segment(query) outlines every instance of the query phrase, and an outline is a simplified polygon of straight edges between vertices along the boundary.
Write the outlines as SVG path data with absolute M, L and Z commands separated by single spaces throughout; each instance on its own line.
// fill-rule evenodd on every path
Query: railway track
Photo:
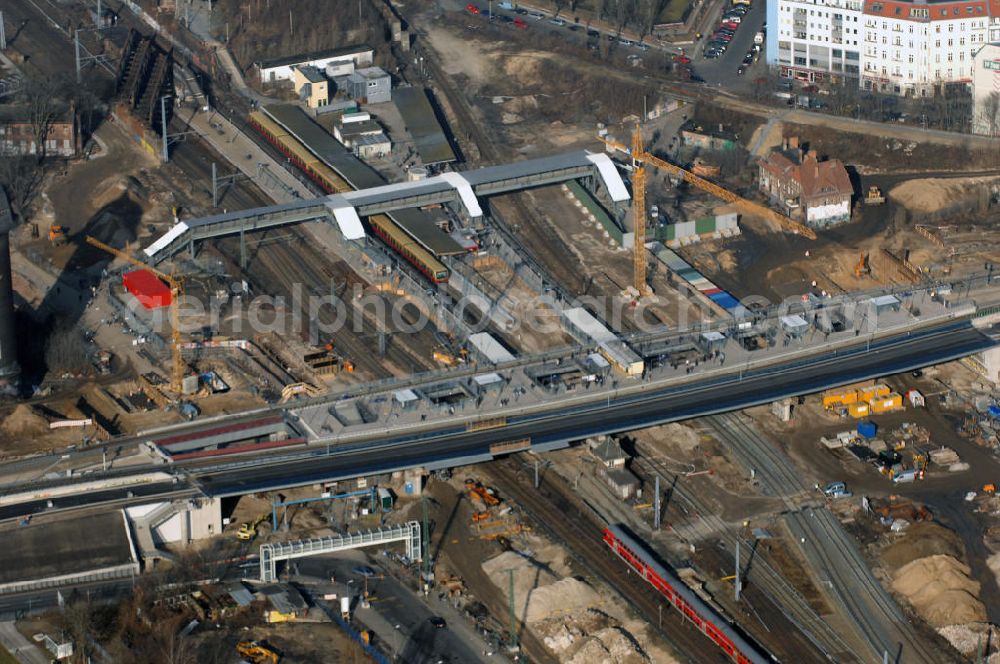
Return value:
M 716 646 L 664 600 L 660 601 L 654 589 L 633 573 L 601 543 L 601 533 L 604 524 L 599 524 L 594 515 L 571 503 L 566 497 L 568 490 L 561 479 L 551 474 L 543 482 L 539 490 L 524 484 L 517 476 L 518 470 L 510 465 L 520 463 L 515 456 L 512 460 L 496 462 L 490 466 L 490 471 L 500 491 L 532 516 L 536 524 L 556 540 L 564 544 L 582 566 L 613 589 L 678 651 L 681 661 L 715 663 L 725 660 Z
M 581 276 L 572 270 L 573 261 L 567 260 L 566 252 L 560 254 L 557 248 L 564 244 L 547 221 L 538 219 L 530 212 L 521 195 L 514 194 L 505 197 L 513 214 L 497 221 L 506 225 L 509 233 L 512 225 L 519 227 L 525 235 L 534 236 L 530 247 L 521 246 L 535 258 L 535 262 L 545 266 L 543 273 L 567 292 L 572 293 L 579 290 Z M 462 132 L 477 146 L 482 161 L 496 164 L 502 157 L 492 138 L 484 128 L 485 123 L 478 121 L 464 95 L 454 87 L 449 77 L 443 70 L 432 49 L 424 48 L 424 62 L 433 77 L 435 86 L 447 98 Z
M 892 659 L 902 654 L 904 662 L 936 662 L 942 658 L 932 655 L 910 625 L 899 606 L 873 575 L 869 566 L 833 514 L 823 506 L 796 504 L 795 499 L 808 491 L 793 465 L 752 426 L 735 413 L 711 416 L 706 421 L 722 442 L 730 446 L 746 467 L 755 469 L 763 490 L 784 500 L 789 509 L 786 515 L 786 523 L 809 561 L 813 571 L 826 579 L 824 583 L 860 636 L 879 659 L 887 652 Z
M 851 654 L 851 649 L 844 641 L 813 609 L 805 598 L 768 562 L 764 551 L 758 551 L 753 559 L 752 572 L 743 579 L 746 583 L 760 590 L 802 634 L 808 643 L 803 646 L 810 646 L 816 649 L 815 655 L 818 661 L 826 660 L 845 664 L 858 660 Z M 680 482 L 681 478 L 657 461 L 644 457 L 635 457 L 633 468 L 644 472 L 650 485 L 653 477 L 657 474 L 671 486 L 670 501 L 679 501 L 687 506 L 678 517 L 689 525 L 694 525 L 692 514 L 696 514 L 709 531 L 716 533 L 719 540 L 724 543 L 727 551 L 735 551 L 737 540 L 745 552 L 753 550 L 753 542 L 741 537 L 728 523 L 712 512 L 712 508 Z

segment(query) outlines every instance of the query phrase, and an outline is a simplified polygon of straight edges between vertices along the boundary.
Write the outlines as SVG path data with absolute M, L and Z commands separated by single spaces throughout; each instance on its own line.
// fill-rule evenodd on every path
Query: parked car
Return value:
M 529 14 L 528 14 L 532 19 L 537 20 L 541 20 L 545 18 L 545 15 L 539 12 L 529 12 Z
M 549 20 L 549 23 L 561 27 L 566 25 L 566 22 L 562 19 L 555 18 Z
M 651 47 L 647 44 L 643 43 L 639 43 L 635 45 L 639 50 L 644 51 L 649 51 Z
M 587 32 L 587 36 L 590 37 L 600 37 L 600 32 L 594 29 L 588 27 Z
M 431 625 L 438 629 L 442 629 L 446 628 L 446 621 L 441 617 L 435 616 L 428 619 Z
M 480 12 L 479 7 L 470 3 L 465 6 L 466 11 L 472 14 L 479 14 Z
M 632 46 L 634 42 L 626 38 L 622 37 L 618 39 L 619 43 L 625 46 Z
M 749 52 L 744 56 L 743 61 L 743 65 L 748 65 L 752 64 L 754 59 L 754 55 L 753 52 Z
M 742 76 L 745 72 L 745 66 L 741 65 L 740 65 L 737 70 L 737 74 L 738 76 Z
M 732 22 L 724 22 L 720 24 L 721 28 L 732 30 L 735 32 L 739 27 L 738 23 Z
M 516 18 L 513 23 L 514 27 L 520 29 L 527 29 L 528 25 L 522 18 Z

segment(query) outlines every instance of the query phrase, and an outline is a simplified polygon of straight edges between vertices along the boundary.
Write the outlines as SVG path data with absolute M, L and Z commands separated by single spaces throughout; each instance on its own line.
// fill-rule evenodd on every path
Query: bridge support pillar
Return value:
M 193 238 L 189 240 L 189 250 L 190 258 L 193 259 L 196 257 L 196 251 L 195 242 Z

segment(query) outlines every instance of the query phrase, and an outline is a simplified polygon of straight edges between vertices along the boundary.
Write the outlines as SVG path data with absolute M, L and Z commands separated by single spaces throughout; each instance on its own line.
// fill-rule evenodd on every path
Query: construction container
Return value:
M 386 489 L 382 488 L 378 488 L 377 493 L 380 506 L 383 512 L 391 512 L 393 505 L 393 495 Z
M 823 408 L 830 409 L 849 405 L 858 402 L 858 394 L 857 390 L 838 390 L 825 393 L 823 397 Z
M 890 393 L 890 394 L 871 399 L 869 403 L 873 414 L 885 413 L 901 409 L 903 408 L 902 401 L 902 396 L 898 393 Z
M 858 423 L 857 428 L 858 434 L 867 439 L 871 439 L 874 438 L 877 432 L 877 425 L 871 421 L 863 421 Z
M 124 287 L 147 309 L 154 309 L 171 305 L 172 298 L 170 289 L 158 277 L 148 270 L 142 269 L 125 273 L 122 278 Z
M 878 384 L 872 386 L 861 388 L 859 391 L 858 400 L 861 401 L 869 402 L 873 399 L 888 396 L 891 392 L 890 388 L 884 384 Z
M 859 402 L 857 403 L 853 403 L 848 406 L 848 412 L 851 417 L 858 418 L 869 416 L 870 408 L 868 404 L 864 402 Z

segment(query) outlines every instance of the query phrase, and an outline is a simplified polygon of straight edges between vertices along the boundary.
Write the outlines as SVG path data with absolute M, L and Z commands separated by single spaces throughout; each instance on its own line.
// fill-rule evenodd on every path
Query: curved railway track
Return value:
M 796 505 L 794 499 L 808 491 L 794 465 L 754 428 L 737 414 L 729 413 L 705 418 L 722 442 L 728 445 L 748 468 L 754 468 L 764 491 L 784 500 L 789 510 L 786 516 L 786 522 L 809 560 L 814 571 L 825 577 L 828 591 L 839 603 L 861 637 L 870 647 L 878 659 L 887 651 L 891 659 L 900 655 L 905 662 L 941 662 L 941 657 L 930 653 L 927 646 L 909 624 L 900 607 L 875 578 L 866 562 L 832 513 L 824 507 Z
M 518 469 L 510 467 L 520 462 L 514 459 L 496 462 L 489 467 L 500 491 L 522 507 L 533 519 L 537 525 L 566 546 L 582 566 L 613 589 L 678 651 L 681 661 L 696 663 L 717 663 L 727 660 L 711 641 L 664 600 L 660 600 L 647 583 L 632 572 L 602 544 L 601 535 L 604 524 L 598 524 L 592 515 L 574 505 L 565 497 L 561 479 L 551 474 L 543 482 L 539 490 L 526 486 L 518 476 Z
M 815 658 L 846 664 L 858 660 L 852 656 L 851 649 L 843 640 L 813 609 L 805 598 L 767 560 L 765 551 L 758 551 L 753 559 L 752 572 L 744 580 L 762 592 L 809 641 L 802 646 L 816 649 Z M 745 551 L 753 551 L 753 543 L 741 536 L 692 491 L 682 484 L 678 475 L 665 467 L 662 463 L 646 457 L 636 457 L 633 462 L 635 468 L 641 469 L 648 479 L 658 474 L 671 486 L 670 500 L 686 504 L 687 508 L 682 508 L 683 512 L 673 519 L 675 523 L 679 520 L 685 525 L 695 526 L 694 513 L 725 545 L 727 551 L 734 551 L 738 540 Z M 801 652 L 803 660 L 807 653 Z

